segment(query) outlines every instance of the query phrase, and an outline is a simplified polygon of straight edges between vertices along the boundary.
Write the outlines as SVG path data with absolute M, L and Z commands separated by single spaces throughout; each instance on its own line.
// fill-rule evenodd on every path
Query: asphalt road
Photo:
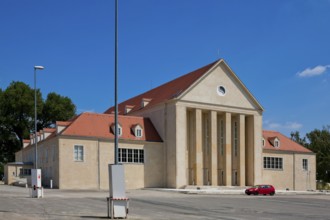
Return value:
M 226 195 L 192 194 L 188 194 L 150 190 L 134 190 L 128 191 L 127 195 L 130 199 L 130 205 L 128 219 L 226 219 L 230 220 L 239 219 L 330 219 L 330 195 L 286 195 L 264 196 Z M 39 199 L 33 198 L 29 198 L 29 189 L 4 185 L 0 185 L 0 219 L 27 219 L 25 220 L 43 219 L 106 219 L 107 213 L 107 204 L 106 202 L 107 192 L 101 191 L 73 191 L 50 189 L 45 189 L 45 197 Z

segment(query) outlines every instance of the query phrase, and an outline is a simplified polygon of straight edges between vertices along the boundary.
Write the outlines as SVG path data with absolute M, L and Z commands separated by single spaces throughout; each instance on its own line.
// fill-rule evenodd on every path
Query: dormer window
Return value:
M 271 137 L 273 138 L 269 138 L 269 140 L 273 147 L 278 148 L 280 148 L 280 139 L 277 137 Z
M 119 123 L 118 125 L 118 136 L 121 136 L 122 134 L 122 127 Z M 111 124 L 110 128 L 112 133 L 115 135 L 115 124 L 113 124 L 115 123 Z
M 133 132 L 136 137 L 141 138 L 143 135 L 143 128 L 138 124 L 134 126 L 133 125 L 132 130 Z
M 135 107 L 132 105 L 126 105 L 125 108 L 125 114 L 127 114 Z
M 274 147 L 279 148 L 280 144 L 279 140 L 277 139 L 275 139 L 274 142 Z
M 262 138 L 262 145 L 264 148 L 265 144 L 265 140 L 266 139 Z
M 144 108 L 145 107 L 150 103 L 152 99 L 144 98 L 141 100 L 141 108 Z
M 142 129 L 138 129 L 140 128 L 136 129 L 136 136 L 138 137 L 142 137 Z

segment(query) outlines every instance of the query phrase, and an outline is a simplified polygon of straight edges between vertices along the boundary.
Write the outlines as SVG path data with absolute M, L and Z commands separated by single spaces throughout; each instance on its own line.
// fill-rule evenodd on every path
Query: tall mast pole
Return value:
M 117 93 L 118 87 L 117 89 L 118 73 L 118 0 L 115 0 L 115 93 L 114 91 L 115 97 L 115 145 L 114 150 L 115 150 L 114 154 L 115 158 L 115 164 L 118 164 L 118 108 L 117 97 L 118 97 Z

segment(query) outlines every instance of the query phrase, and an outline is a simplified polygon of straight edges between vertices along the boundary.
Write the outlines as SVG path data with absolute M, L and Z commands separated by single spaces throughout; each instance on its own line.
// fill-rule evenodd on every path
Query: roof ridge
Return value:
M 85 115 L 87 114 L 94 115 L 98 115 L 107 117 L 111 117 L 115 116 L 113 114 L 105 113 L 93 113 L 87 112 L 85 113 L 81 113 L 81 115 Z M 148 117 L 138 116 L 130 115 L 118 115 L 118 117 L 133 118 L 150 118 Z

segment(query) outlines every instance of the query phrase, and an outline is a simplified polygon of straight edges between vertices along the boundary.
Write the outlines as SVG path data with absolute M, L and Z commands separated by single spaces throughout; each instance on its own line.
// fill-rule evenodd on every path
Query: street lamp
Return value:
M 37 134 L 37 99 L 36 82 L 36 74 L 37 70 L 42 70 L 45 68 L 42 66 L 34 66 L 34 89 L 35 95 L 34 99 L 35 109 L 34 108 L 35 112 L 35 169 L 39 169 L 37 167 L 37 142 L 38 141 Z

